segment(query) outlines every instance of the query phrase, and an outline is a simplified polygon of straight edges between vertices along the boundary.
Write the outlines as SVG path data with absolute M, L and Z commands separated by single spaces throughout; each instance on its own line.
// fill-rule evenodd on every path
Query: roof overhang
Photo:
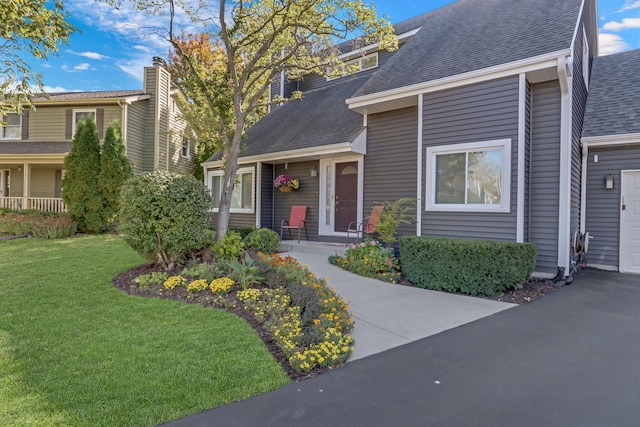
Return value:
M 42 99 L 34 100 L 33 103 L 36 107 L 41 106 L 75 105 L 98 104 L 120 104 L 124 103 L 129 104 L 139 101 L 152 98 L 150 94 L 142 94 L 144 95 L 139 95 L 120 97 L 94 98 L 68 99 L 61 99 L 57 100 L 49 99 Z
M 12 163 L 19 164 L 23 163 L 36 164 L 46 164 L 54 162 L 64 162 L 64 158 L 69 153 L 65 152 L 66 153 L 54 153 L 32 154 L 22 154 L 18 153 L 6 154 L 0 154 L 0 163 Z
M 601 147 L 609 147 L 627 145 L 635 145 L 640 144 L 640 133 L 629 133 L 627 134 L 622 134 L 608 135 L 585 137 L 581 138 L 582 145 L 587 149 Z
M 540 72 L 546 73 L 545 79 L 550 80 L 557 75 L 558 58 L 570 57 L 571 49 L 566 49 L 516 61 L 452 76 L 385 91 L 346 99 L 349 108 L 362 114 L 372 114 L 417 105 L 418 95 L 497 79 L 524 73 L 533 80 L 541 81 Z
M 243 157 L 238 159 L 238 164 L 259 163 L 285 163 L 295 161 L 313 160 L 330 156 L 337 157 L 346 155 L 361 154 L 366 154 L 366 129 L 364 129 L 354 141 L 301 149 L 283 151 Z M 211 168 L 217 168 L 222 166 L 222 160 L 202 162 L 202 166 L 206 169 Z

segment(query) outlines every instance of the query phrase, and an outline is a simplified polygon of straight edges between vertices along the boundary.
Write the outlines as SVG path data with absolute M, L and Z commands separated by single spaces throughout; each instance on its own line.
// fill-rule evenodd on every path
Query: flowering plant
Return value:
M 282 174 L 275 178 L 273 183 L 274 187 L 278 188 L 283 187 L 288 187 L 294 190 L 298 190 L 300 186 L 299 179 L 294 179 L 290 176 L 286 174 Z

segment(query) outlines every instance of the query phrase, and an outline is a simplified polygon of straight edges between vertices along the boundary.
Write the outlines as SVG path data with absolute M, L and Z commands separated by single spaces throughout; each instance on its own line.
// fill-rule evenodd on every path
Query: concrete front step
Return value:
M 288 252 L 293 251 L 307 253 L 320 254 L 328 256 L 333 255 L 344 255 L 346 248 L 344 244 L 312 241 L 300 241 L 300 243 L 296 240 L 284 240 L 280 243 L 279 252 Z

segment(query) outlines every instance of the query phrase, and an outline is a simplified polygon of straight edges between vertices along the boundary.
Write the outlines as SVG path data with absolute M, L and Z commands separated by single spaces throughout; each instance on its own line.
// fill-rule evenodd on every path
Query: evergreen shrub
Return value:
M 479 240 L 410 236 L 401 236 L 400 241 L 401 264 L 403 275 L 417 286 L 434 290 L 441 290 L 478 296 L 493 296 L 498 295 L 510 289 L 517 289 L 528 280 L 535 266 L 538 248 L 532 243 L 519 243 Z
M 274 231 L 267 228 L 260 228 L 254 230 L 246 236 L 243 240 L 247 249 L 254 249 L 267 254 L 271 254 L 276 253 L 280 243 L 280 235 Z

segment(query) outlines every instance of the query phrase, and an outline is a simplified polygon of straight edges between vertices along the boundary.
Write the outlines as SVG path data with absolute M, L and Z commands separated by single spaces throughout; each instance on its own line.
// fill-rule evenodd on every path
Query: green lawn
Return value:
M 225 312 L 173 301 L 129 296 L 114 288 L 110 282 L 115 275 L 144 261 L 116 236 L 92 236 L 57 240 L 23 239 L 0 241 L 0 426 L 124 426 L 153 425 L 274 389 L 288 383 L 288 378 L 271 356 L 251 327 L 242 320 Z

